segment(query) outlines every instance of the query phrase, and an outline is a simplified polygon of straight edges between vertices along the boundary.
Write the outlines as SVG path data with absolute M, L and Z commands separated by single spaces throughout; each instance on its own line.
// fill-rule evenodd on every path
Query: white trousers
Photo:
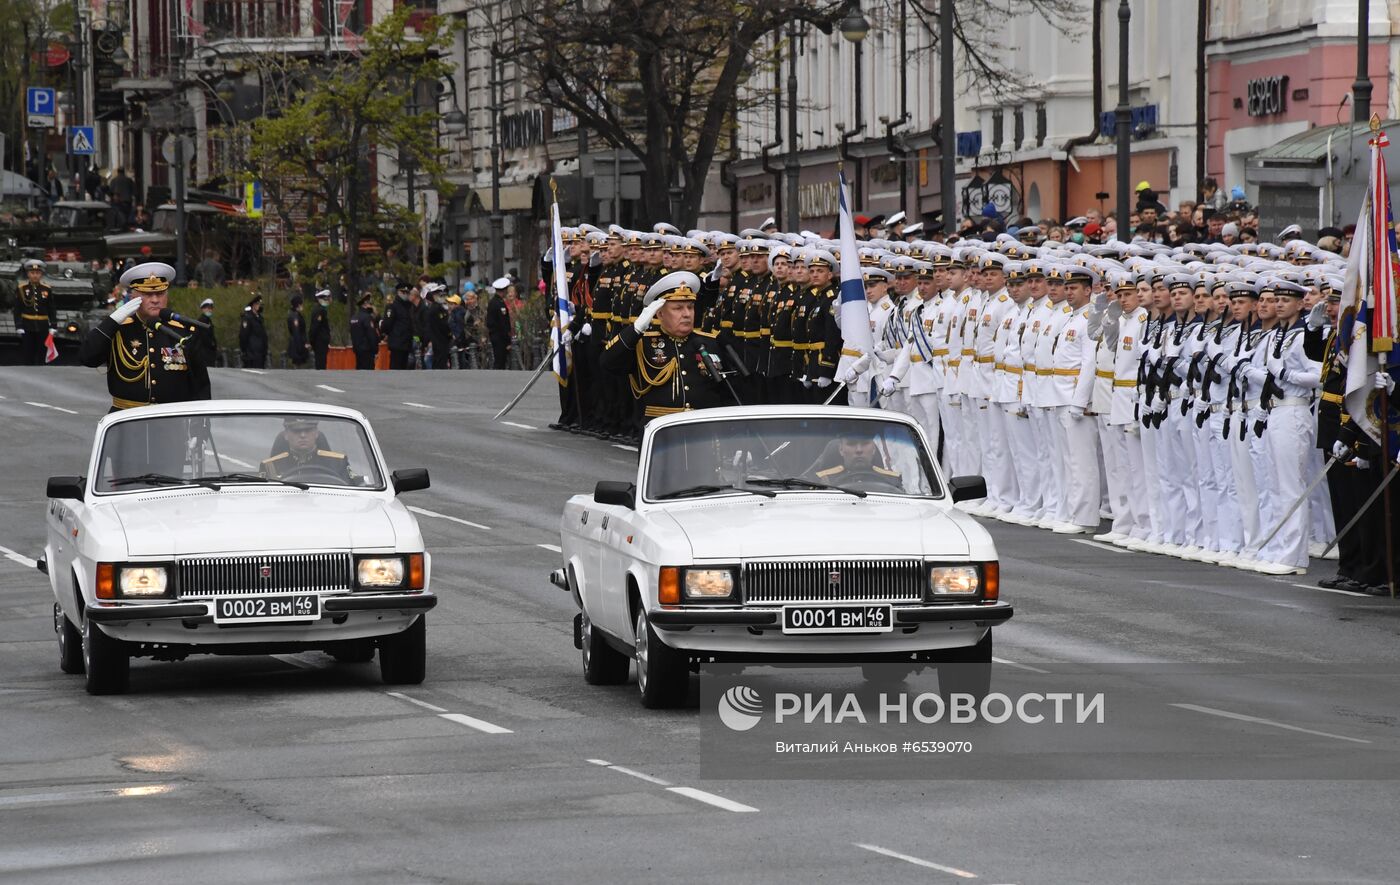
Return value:
M 1232 442 L 1224 438 L 1225 416 L 1224 411 L 1216 411 L 1210 416 L 1203 429 L 1218 492 L 1215 511 L 1215 545 L 1212 549 L 1225 553 L 1236 554 L 1242 549 L 1244 542 L 1244 522 L 1241 514 L 1239 495 L 1235 480 L 1234 447 Z
M 1053 408 L 1029 407 L 1041 459 L 1048 469 L 1042 468 L 1041 503 L 1036 518 L 1048 518 L 1059 521 L 1059 510 L 1063 496 L 1062 436 L 1063 430 Z
M 1072 417 L 1070 406 L 1060 406 L 1055 409 L 1063 432 L 1064 487 L 1061 509 L 1062 520 L 1083 527 L 1098 527 L 1100 520 L 1100 483 L 1096 420 L 1090 416 Z
M 947 476 L 961 475 L 962 460 L 961 453 L 962 440 L 961 427 L 962 411 L 952 400 L 952 396 L 945 392 L 939 392 L 938 402 L 944 439 L 944 447 L 942 461 L 943 470 Z
M 914 394 L 910 396 L 911 404 L 911 416 L 915 418 L 923 428 L 930 442 L 931 451 L 936 451 L 941 427 L 941 423 L 939 411 L 939 393 Z
M 1233 503 L 1238 516 L 1241 529 L 1240 552 L 1256 550 L 1261 537 L 1259 527 L 1260 503 L 1255 481 L 1255 473 L 1250 451 L 1250 439 L 1253 433 L 1248 426 L 1248 417 L 1242 412 L 1229 415 L 1225 423 L 1228 434 L 1226 441 L 1231 469 L 1231 481 L 1234 492 Z M 1241 422 L 1245 424 L 1245 439 L 1240 436 Z
M 982 399 L 978 404 L 982 431 L 983 474 L 988 483 L 988 498 L 997 510 L 1009 512 L 1017 501 L 1017 483 L 1012 461 L 1009 434 L 1003 405 Z
M 1271 527 L 1282 518 L 1282 527 L 1260 552 L 1260 559 L 1306 569 L 1309 563 L 1308 550 L 1310 519 L 1309 500 L 1305 498 L 1300 506 L 1284 519 L 1283 514 L 1303 496 L 1308 480 L 1309 454 L 1314 444 L 1315 423 L 1309 409 L 1302 405 L 1276 405 L 1270 413 L 1264 438 L 1273 461 L 1277 510 Z
M 1277 509 L 1278 492 L 1271 451 L 1265 437 L 1256 435 L 1254 429 L 1256 422 L 1262 419 L 1265 413 L 1255 408 L 1246 415 L 1247 427 L 1246 433 L 1258 502 L 1258 533 L 1246 550 L 1246 555 L 1256 559 L 1260 557 L 1259 545 L 1265 535 L 1272 530 L 1281 511 Z
M 982 472 L 981 441 L 981 417 L 979 413 L 979 403 L 985 406 L 985 401 L 964 394 L 961 398 L 962 419 L 961 424 L 962 440 L 963 474 L 976 475 Z
M 1012 509 L 1018 516 L 1031 517 L 1040 509 L 1041 481 L 1040 457 L 1035 442 L 1035 435 L 1031 419 L 1017 414 L 1023 409 L 1019 403 L 1002 404 L 1003 414 L 1003 425 L 1007 431 L 1011 460 L 1016 477 L 1017 493 Z
M 1162 429 L 1139 424 L 1144 479 L 1150 526 L 1148 540 L 1154 543 L 1164 542 L 1165 520 L 1162 510 L 1163 506 L 1163 487 L 1161 477 L 1159 450 L 1162 434 Z
M 1164 543 L 1189 547 L 1196 543 L 1194 532 L 1199 523 L 1199 496 L 1197 491 L 1194 440 L 1188 429 L 1194 430 L 1194 422 L 1189 417 L 1181 415 L 1179 401 L 1167 403 L 1166 417 L 1162 425 L 1157 453 L 1162 491 L 1162 515 L 1165 521 L 1163 528 Z
M 1148 489 L 1148 479 L 1143 450 L 1143 437 L 1141 425 L 1135 423 L 1112 427 L 1122 436 L 1121 449 L 1122 463 L 1125 474 L 1124 484 L 1126 493 L 1127 519 L 1125 527 L 1119 528 L 1116 519 L 1114 531 L 1121 531 L 1135 539 L 1145 541 L 1151 536 L 1152 530 L 1150 507 L 1151 498 Z
M 1107 502 L 1112 521 L 1110 531 L 1126 535 L 1130 533 L 1131 523 L 1131 511 L 1128 474 L 1125 463 L 1126 453 L 1126 444 L 1121 428 L 1108 425 L 1106 416 L 1101 415 L 1096 418 L 1096 427 L 1103 464 L 1103 477 L 1107 490 Z
M 1201 414 L 1199 410 L 1193 410 L 1187 417 L 1191 434 L 1191 442 L 1194 447 L 1196 470 L 1195 475 L 1199 504 L 1199 528 L 1195 535 L 1195 544 L 1208 551 L 1220 552 L 1220 529 L 1218 521 L 1218 513 L 1224 492 L 1215 463 L 1215 448 L 1210 437 L 1211 413 L 1207 412 L 1204 425 L 1196 426 Z M 1220 433 L 1217 427 L 1216 439 Z

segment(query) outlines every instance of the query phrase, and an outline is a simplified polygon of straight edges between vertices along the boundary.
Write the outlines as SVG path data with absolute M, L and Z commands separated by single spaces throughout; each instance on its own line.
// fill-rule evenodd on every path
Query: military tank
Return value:
M 58 321 L 55 342 L 62 348 L 66 345 L 75 346 L 108 312 L 106 300 L 112 288 L 111 273 L 93 267 L 89 261 L 48 261 L 43 282 L 51 288 Z M 19 337 L 14 321 L 14 311 L 19 287 L 28 280 L 20 265 L 24 258 L 42 256 L 25 254 L 28 250 L 22 250 L 5 237 L 0 237 L 0 342 L 17 342 Z

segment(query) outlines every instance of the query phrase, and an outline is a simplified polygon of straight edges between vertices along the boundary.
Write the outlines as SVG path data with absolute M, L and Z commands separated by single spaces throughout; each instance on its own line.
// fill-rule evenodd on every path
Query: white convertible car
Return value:
M 419 684 L 425 675 L 425 612 L 437 603 L 429 588 L 430 560 L 416 521 L 395 495 L 430 485 L 424 468 L 389 472 L 368 422 L 356 410 L 305 403 L 254 401 L 208 401 L 136 408 L 107 415 L 99 424 L 85 475 L 48 479 L 47 538 L 42 565 L 55 595 L 54 620 L 63 672 L 85 674 L 89 693 L 125 692 L 132 656 L 178 661 L 193 653 L 244 654 L 325 650 L 343 662 L 366 662 L 379 652 L 381 675 L 386 683 Z
M 986 496 L 981 477 L 943 479 L 919 424 L 899 413 L 842 407 L 775 406 L 712 409 L 666 416 L 649 423 L 643 436 L 635 482 L 600 482 L 592 495 L 575 495 L 566 504 L 560 525 L 564 566 L 550 577 L 580 605 L 574 631 L 587 683 L 624 683 L 635 659 L 642 702 L 649 707 L 674 705 L 685 699 L 690 671 L 701 662 L 825 661 L 945 666 L 939 674 L 940 690 L 986 693 L 990 681 L 991 626 L 1011 618 L 1012 606 L 1000 599 L 998 558 L 989 534 L 952 504 Z

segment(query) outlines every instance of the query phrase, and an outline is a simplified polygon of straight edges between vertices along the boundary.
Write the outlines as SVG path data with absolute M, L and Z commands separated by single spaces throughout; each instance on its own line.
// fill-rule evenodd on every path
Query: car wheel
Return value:
M 586 683 L 594 685 L 614 685 L 626 683 L 629 674 L 630 659 L 607 644 L 599 632 L 592 631 L 590 618 L 584 610 L 581 619 L 581 655 L 584 676 Z
M 992 633 L 990 629 L 976 645 L 952 650 L 940 660 L 938 670 L 939 692 L 946 703 L 951 695 L 956 693 L 973 695 L 979 705 L 990 691 L 993 647 Z
M 635 656 L 638 674 L 638 685 L 643 705 L 650 709 L 665 708 L 677 706 L 685 701 L 689 685 L 689 672 L 685 656 L 665 645 L 651 627 L 646 613 L 643 608 L 637 613 Z
M 129 684 L 130 659 L 124 643 L 107 635 L 91 619 L 86 619 L 82 635 L 83 662 L 86 674 L 85 688 L 90 695 L 122 694 L 127 691 Z
M 373 659 L 375 652 L 373 640 L 352 640 L 340 644 L 327 650 L 337 662 L 354 664 L 361 663 L 367 663 Z
M 426 615 L 420 615 L 405 631 L 379 639 L 379 648 L 381 676 L 384 683 L 398 685 L 419 684 L 424 681 L 426 670 Z
M 85 672 L 83 653 L 83 641 L 81 633 L 64 614 L 60 605 L 54 603 L 54 623 L 59 647 L 61 671 L 68 674 L 81 674 Z

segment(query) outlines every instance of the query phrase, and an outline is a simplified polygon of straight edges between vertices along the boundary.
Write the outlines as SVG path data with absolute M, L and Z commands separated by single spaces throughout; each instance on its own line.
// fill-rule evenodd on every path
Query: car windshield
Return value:
M 644 494 L 650 501 L 732 494 L 742 491 L 809 492 L 837 491 L 860 497 L 873 494 L 939 498 L 943 494 L 920 436 L 906 423 L 869 418 L 801 418 L 773 417 L 681 423 L 658 431 L 652 440 Z
M 329 416 L 262 413 L 159 417 L 118 423 L 109 428 L 102 440 L 94 489 L 100 493 L 126 492 L 164 486 L 197 485 L 217 489 L 236 484 L 274 483 L 301 488 L 313 486 L 351 487 L 381 490 L 386 486 L 364 427 L 355 420 Z

